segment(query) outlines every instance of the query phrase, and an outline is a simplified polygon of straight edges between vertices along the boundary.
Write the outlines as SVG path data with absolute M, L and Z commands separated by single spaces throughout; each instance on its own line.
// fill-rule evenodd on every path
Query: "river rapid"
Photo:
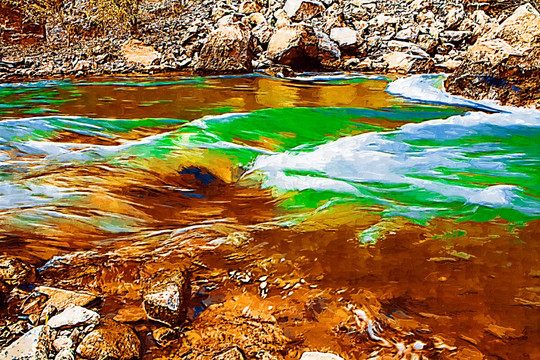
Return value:
M 197 238 L 196 246 L 218 249 L 197 260 L 207 267 L 224 269 L 231 276 L 231 269 L 265 269 L 259 275 L 277 279 L 258 295 L 268 299 L 291 296 L 284 280 L 295 277 L 337 299 L 354 298 L 363 289 L 375 294 L 387 318 L 420 321 L 455 346 L 474 347 L 488 359 L 531 359 L 540 357 L 540 112 L 531 109 L 503 107 L 491 102 L 476 102 L 448 95 L 441 88 L 445 77 L 436 75 L 397 78 L 380 76 L 308 74 L 282 80 L 258 75 L 223 77 L 120 77 L 10 84 L 0 84 L 0 247 L 3 254 L 16 255 L 39 266 L 48 281 L 69 284 L 69 276 L 45 273 L 74 254 L 147 254 L 160 248 L 160 256 L 179 247 L 178 236 Z M 341 342 L 315 329 L 284 323 L 286 336 L 360 359 L 351 342 Z M 102 309 L 114 316 L 124 303 L 138 304 L 137 296 L 117 290 Z M 232 282 L 204 295 L 216 303 L 238 285 Z M 118 274 L 106 277 L 100 286 L 120 288 Z M 196 303 L 190 313 L 194 319 L 201 310 Z

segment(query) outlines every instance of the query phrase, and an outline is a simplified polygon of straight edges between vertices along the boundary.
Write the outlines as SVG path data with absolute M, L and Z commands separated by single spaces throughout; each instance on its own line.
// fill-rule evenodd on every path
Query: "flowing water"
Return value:
M 457 344 L 473 344 L 490 359 L 540 359 L 540 240 L 540 112 L 533 110 L 501 107 L 489 102 L 475 102 L 453 97 L 441 91 L 442 76 L 417 76 L 399 79 L 373 76 L 308 75 L 290 79 L 277 79 L 254 75 L 237 77 L 197 78 L 107 78 L 0 85 L 0 243 L 2 251 L 42 264 L 56 256 L 84 250 L 108 251 L 128 247 L 143 235 L 174 233 L 220 224 L 242 227 L 251 239 L 247 249 L 258 248 L 260 258 L 287 258 L 303 278 L 317 279 L 319 286 L 341 289 L 340 295 L 364 288 L 376 294 L 390 316 L 416 317 Z

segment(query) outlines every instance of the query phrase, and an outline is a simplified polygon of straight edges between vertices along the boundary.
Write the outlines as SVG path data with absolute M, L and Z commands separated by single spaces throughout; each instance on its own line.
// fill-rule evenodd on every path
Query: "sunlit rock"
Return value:
M 0 256 L 0 290 L 1 292 L 2 285 L 11 287 L 12 286 L 16 286 L 26 281 L 31 280 L 35 276 L 34 269 L 29 265 L 17 258 L 9 256 Z
M 330 38 L 336 42 L 341 47 L 348 47 L 352 46 L 357 45 L 358 39 L 358 35 L 356 31 L 348 27 L 339 27 L 331 29 L 330 34 Z
M 335 355 L 336 354 L 317 352 L 304 352 L 301 357 L 300 360 L 345 360 L 339 356 Z
M 203 73 L 248 73 L 252 71 L 253 49 L 254 45 L 252 33 L 242 24 L 236 23 L 221 26 L 212 33 L 207 40 L 200 53 L 199 59 L 196 65 L 196 71 Z
M 48 353 L 51 346 L 51 327 L 42 325 L 34 328 L 26 333 L 13 343 L 1 351 L 0 352 L 0 359 L 5 360 L 46 360 L 48 357 Z
M 97 323 L 99 319 L 99 315 L 95 312 L 79 306 L 73 306 L 67 308 L 61 313 L 52 317 L 47 324 L 52 328 L 58 328 L 69 327 L 87 324 L 93 324 Z
M 33 292 L 38 293 L 45 294 L 48 298 L 46 305 L 53 306 L 59 311 L 61 311 L 72 305 L 79 306 L 85 306 L 98 298 L 96 296 L 88 293 L 78 292 L 56 288 L 44 286 L 39 286 Z
M 155 50 L 152 46 L 147 46 L 137 40 L 129 40 L 122 45 L 121 52 L 125 59 L 129 62 L 146 66 L 150 66 L 157 60 L 161 57 L 161 54 Z
M 141 342 L 131 327 L 107 319 L 103 319 L 99 327 L 88 334 L 83 339 L 76 350 L 77 354 L 86 359 L 114 359 L 123 360 L 138 359 L 141 354 Z
M 297 21 L 307 20 L 321 13 L 325 9 L 323 4 L 318 1 L 314 0 L 287 0 L 283 8 L 287 14 L 292 20 Z

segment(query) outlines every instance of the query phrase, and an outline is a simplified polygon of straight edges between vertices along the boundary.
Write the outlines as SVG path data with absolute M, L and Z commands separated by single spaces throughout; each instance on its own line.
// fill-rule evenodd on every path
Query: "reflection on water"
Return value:
M 300 279 L 327 293 L 328 303 L 357 298 L 361 288 L 376 294 L 388 319 L 417 319 L 457 345 L 474 346 L 491 358 L 526 359 L 540 356 L 540 329 L 537 312 L 540 303 L 539 280 L 540 156 L 540 115 L 533 110 L 505 109 L 444 98 L 444 103 L 421 94 L 438 94 L 433 88 L 420 88 L 406 100 L 384 91 L 393 79 L 357 77 L 308 77 L 280 80 L 259 76 L 239 77 L 155 79 L 119 78 L 0 85 L 0 241 L 3 251 L 42 264 L 56 256 L 84 250 L 125 254 L 124 270 L 97 279 L 103 292 L 113 294 L 102 308 L 116 315 L 120 303 L 138 303 L 135 289 L 118 291 L 118 279 L 127 276 L 132 280 L 143 257 L 168 252 L 169 262 L 147 263 L 165 270 L 176 260 L 170 253 L 187 240 L 199 247 L 224 245 L 199 260 L 226 273 L 231 268 L 249 267 L 263 269 L 276 279 L 265 296 L 277 305 L 287 293 L 283 281 Z M 283 321 L 287 334 L 315 347 L 325 345 L 337 352 L 355 354 L 355 342 L 339 341 L 321 333 L 320 329 Z M 44 279 L 69 282 L 69 275 L 44 270 Z M 225 284 L 216 298 L 223 299 L 235 286 Z M 71 286 L 82 279 L 73 275 Z

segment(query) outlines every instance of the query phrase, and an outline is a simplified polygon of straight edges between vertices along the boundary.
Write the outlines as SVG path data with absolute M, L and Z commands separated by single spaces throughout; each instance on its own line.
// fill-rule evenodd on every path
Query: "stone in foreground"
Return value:
M 51 345 L 51 327 L 42 325 L 32 329 L 2 351 L 0 353 L 0 359 L 5 360 L 46 360 L 47 358 L 48 351 Z
M 212 360 L 245 360 L 245 356 L 243 352 L 237 347 L 236 346 L 234 347 L 229 349 L 225 351 L 215 355 L 212 358 Z
M 147 314 L 149 319 L 157 321 L 172 327 L 177 326 L 183 323 L 186 317 L 186 308 L 185 303 L 189 296 L 189 280 L 183 273 L 156 285 L 144 296 L 143 307 Z
M 200 73 L 211 74 L 234 73 L 248 73 L 252 72 L 253 49 L 254 39 L 251 33 L 242 24 L 226 24 L 221 26 L 210 35 L 207 42 L 202 49 L 195 70 Z
M 325 9 L 324 5 L 318 1 L 306 0 L 287 0 L 283 8 L 287 14 L 292 20 L 297 21 L 308 20 L 324 11 Z
M 93 324 L 97 323 L 99 319 L 99 315 L 95 312 L 79 306 L 73 306 L 66 309 L 61 313 L 52 317 L 47 324 L 51 327 L 55 329 L 57 328 L 70 327 L 88 324 Z
M 345 360 L 339 356 L 335 355 L 336 354 L 317 352 L 304 352 L 301 357 L 300 360 Z
M 127 61 L 132 63 L 139 64 L 145 66 L 150 66 L 155 61 L 161 57 L 161 54 L 154 49 L 153 47 L 144 45 L 140 41 L 134 40 L 129 40 L 122 46 L 121 50 L 122 54 Z
M 53 306 L 60 311 L 65 309 L 70 306 L 76 305 L 77 306 L 84 306 L 88 304 L 97 299 L 97 297 L 91 294 L 72 291 L 44 286 L 40 286 L 33 290 L 37 293 L 41 293 L 48 296 L 47 305 Z
M 76 351 L 82 358 L 96 360 L 112 359 L 125 360 L 136 359 L 140 358 L 142 345 L 139 339 L 133 330 L 128 326 L 121 324 L 109 319 L 103 319 L 99 327 L 86 335 L 78 347 Z

